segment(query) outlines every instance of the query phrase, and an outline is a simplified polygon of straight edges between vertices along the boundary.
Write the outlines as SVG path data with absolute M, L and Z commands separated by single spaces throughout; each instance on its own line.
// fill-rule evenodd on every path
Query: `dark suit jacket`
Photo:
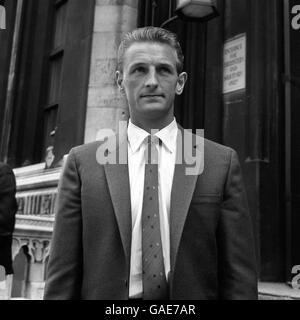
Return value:
M 205 139 L 204 148 L 204 172 L 200 175 L 185 175 L 186 163 L 176 164 L 171 197 L 170 218 L 170 250 L 171 254 L 170 299 L 257 299 L 257 278 L 252 227 L 237 153 L 231 149 Z M 59 186 L 58 206 L 48 268 L 44 299 L 128 299 L 131 238 L 131 214 L 128 164 L 112 164 L 100 165 L 95 158 L 101 147 L 101 141 L 73 148 L 68 156 Z M 119 142 L 120 149 L 127 150 L 127 143 Z M 108 153 L 112 157 L 118 153 L 112 148 Z
M 15 222 L 15 216 L 17 209 L 17 205 L 15 197 L 16 190 L 16 186 L 15 177 L 13 172 L 8 165 L 0 163 L 0 265 L 4 266 L 7 274 L 13 273 L 12 262 L 11 248 L 12 242 L 12 235 L 14 230 Z

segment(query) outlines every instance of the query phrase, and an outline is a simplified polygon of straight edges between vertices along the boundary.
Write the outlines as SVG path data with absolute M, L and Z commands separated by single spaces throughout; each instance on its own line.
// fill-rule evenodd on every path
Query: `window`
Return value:
M 55 134 L 57 127 L 57 116 L 60 105 L 59 98 L 60 100 L 61 78 L 64 53 L 64 49 L 66 34 L 66 22 L 67 4 L 67 0 L 53 0 L 53 22 L 51 36 L 52 38 L 50 42 L 51 44 L 50 52 L 48 62 L 48 77 L 46 105 L 44 107 L 44 118 L 43 149 L 44 151 L 49 147 L 54 145 Z
M 10 129 L 7 146 L 2 155 L 12 167 L 20 167 L 45 162 L 46 151 L 50 146 L 55 156 L 54 166 L 59 165 L 62 158 L 73 147 L 83 143 L 88 85 L 89 79 L 91 46 L 92 40 L 95 4 L 95 0 L 47 0 L 43 1 L 27 0 L 22 2 L 22 13 L 20 23 L 19 40 L 17 44 L 16 60 L 11 99 L 8 107 L 12 115 L 10 121 L 6 124 Z

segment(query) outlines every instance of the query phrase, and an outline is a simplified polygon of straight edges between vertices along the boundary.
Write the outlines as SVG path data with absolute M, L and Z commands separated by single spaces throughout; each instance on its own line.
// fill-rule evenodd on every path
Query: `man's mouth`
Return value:
M 158 98 L 158 97 L 162 98 L 164 96 L 160 94 L 148 94 L 146 95 L 141 95 L 142 98 Z

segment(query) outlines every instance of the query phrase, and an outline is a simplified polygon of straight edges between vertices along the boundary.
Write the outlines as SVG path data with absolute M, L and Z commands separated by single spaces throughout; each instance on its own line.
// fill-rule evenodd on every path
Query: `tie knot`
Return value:
M 160 140 L 157 136 L 153 135 L 149 135 L 147 138 L 147 142 L 145 152 L 146 163 L 151 164 L 158 164 L 158 148 L 160 141 Z
M 148 136 L 149 142 L 153 145 L 159 145 L 159 143 L 160 139 L 156 136 L 154 135 L 150 135 Z

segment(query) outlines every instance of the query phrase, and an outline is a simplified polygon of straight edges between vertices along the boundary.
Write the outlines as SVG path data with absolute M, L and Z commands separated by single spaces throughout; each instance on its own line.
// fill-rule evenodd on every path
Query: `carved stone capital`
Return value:
M 32 239 L 29 243 L 29 254 L 31 255 L 33 264 L 34 263 L 36 262 L 40 262 L 44 263 L 49 254 L 50 245 L 50 241 L 48 240 L 36 240 Z
M 28 253 L 30 257 L 31 263 L 45 263 L 46 260 L 49 255 L 50 245 L 50 240 L 48 239 L 36 239 L 28 237 L 29 238 L 21 237 L 15 237 L 14 235 L 13 242 L 13 259 L 16 259 L 15 258 L 20 251 L 22 247 L 27 247 L 28 249 Z

